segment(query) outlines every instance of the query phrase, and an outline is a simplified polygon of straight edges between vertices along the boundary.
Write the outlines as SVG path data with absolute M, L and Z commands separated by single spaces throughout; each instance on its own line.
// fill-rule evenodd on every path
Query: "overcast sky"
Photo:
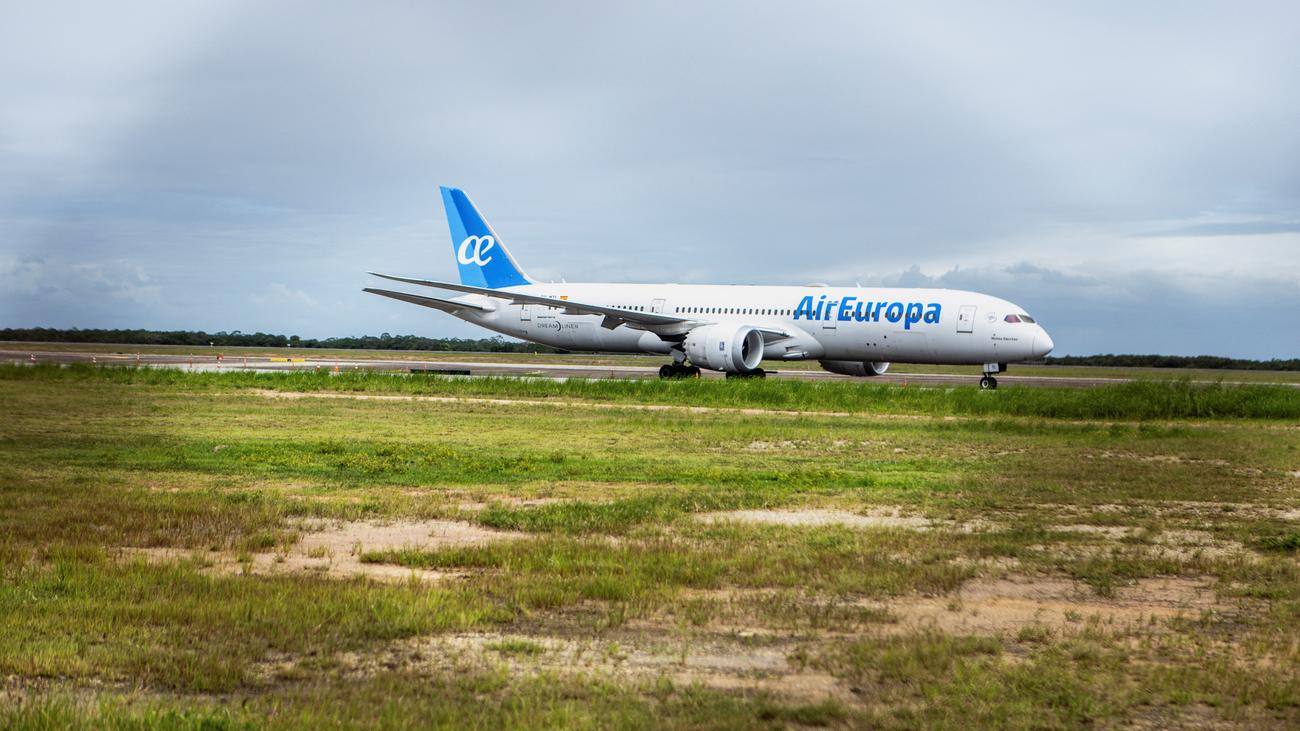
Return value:
M 572 281 L 889 284 L 971 288 L 1015 301 L 1046 324 L 1061 354 L 1144 352 L 1300 357 L 1300 3 L 867 3 L 238 3 L 7 4 L 0 27 L 0 326 L 109 327 L 267 331 L 318 337 L 386 332 L 475 337 L 489 334 L 437 312 L 363 294 L 368 270 L 454 280 L 456 273 L 437 185 L 465 187 L 531 276 Z

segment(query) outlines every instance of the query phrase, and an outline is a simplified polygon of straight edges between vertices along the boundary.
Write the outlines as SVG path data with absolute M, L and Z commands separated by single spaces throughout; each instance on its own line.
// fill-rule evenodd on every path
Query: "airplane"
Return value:
M 764 377 L 763 362 L 817 360 L 822 368 L 836 374 L 863 377 L 884 375 L 892 363 L 982 365 L 981 389 L 997 389 L 996 374 L 1005 371 L 1009 363 L 1041 358 L 1055 347 L 1048 333 L 1021 307 L 1006 300 L 974 292 L 946 289 L 809 286 L 776 286 L 536 282 L 525 273 L 501 239 L 462 190 L 442 186 L 441 191 L 461 281 L 435 281 L 369 272 L 384 279 L 456 293 L 460 296 L 437 297 L 366 287 L 365 292 L 439 310 L 497 333 L 565 350 L 666 355 L 673 360 L 659 369 L 660 378 L 699 377 L 702 368 L 725 373 L 727 377 Z

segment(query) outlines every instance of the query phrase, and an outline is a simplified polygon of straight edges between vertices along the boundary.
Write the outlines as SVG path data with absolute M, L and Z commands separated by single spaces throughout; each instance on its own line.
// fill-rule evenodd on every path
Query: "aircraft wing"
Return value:
M 484 311 L 488 309 L 478 305 L 469 303 L 430 297 L 426 297 L 388 290 L 372 288 L 363 288 L 363 291 L 382 296 L 451 313 L 453 311 L 466 309 Z
M 657 313 L 639 312 L 618 308 L 582 303 L 567 299 L 516 292 L 506 289 L 493 289 L 461 284 L 401 277 L 370 272 L 372 275 L 391 280 L 423 286 L 482 295 L 514 302 L 547 306 L 565 310 L 567 314 L 599 315 L 603 317 L 601 326 L 612 330 L 624 323 L 643 329 L 658 332 L 692 322 L 688 319 Z

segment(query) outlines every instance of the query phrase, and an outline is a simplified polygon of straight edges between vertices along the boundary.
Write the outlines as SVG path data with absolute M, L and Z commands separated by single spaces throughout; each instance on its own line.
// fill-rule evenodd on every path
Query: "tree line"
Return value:
M 1252 370 L 1275 371 L 1291 371 L 1300 370 L 1300 359 L 1278 359 L 1262 360 L 1240 359 L 1206 355 L 1188 356 L 1126 354 L 1100 354 L 1102 355 L 1048 357 L 1043 360 L 1050 365 L 1067 365 L 1129 367 Z
M 519 352 L 559 352 L 547 346 L 523 342 L 508 341 L 499 336 L 479 339 L 453 338 L 430 338 L 413 335 L 392 335 L 388 333 L 350 337 L 335 337 L 320 339 L 258 332 L 222 331 L 211 333 L 203 331 L 163 331 L 139 329 L 98 329 L 0 328 L 0 340 L 5 341 L 190 346 L 362 349 L 425 351 L 490 352 L 510 353 Z
M 100 329 L 0 328 L 0 341 L 83 343 L 149 345 L 273 347 L 519 353 L 544 353 L 565 352 L 544 345 L 506 340 L 500 336 L 477 339 L 455 338 L 430 338 L 413 335 L 372 335 L 318 339 L 263 333 L 184 331 L 162 331 L 139 329 Z M 1047 357 L 1044 362 L 1049 365 L 1293 371 L 1300 370 L 1300 359 L 1249 360 L 1204 355 L 1187 356 L 1125 354 Z

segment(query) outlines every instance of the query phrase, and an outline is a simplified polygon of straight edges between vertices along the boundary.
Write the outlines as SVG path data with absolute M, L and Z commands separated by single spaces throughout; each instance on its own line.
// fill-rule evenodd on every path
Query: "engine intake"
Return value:
M 884 375 L 887 371 L 890 364 L 886 362 L 836 361 L 823 360 L 818 362 L 821 367 L 827 371 L 838 374 L 860 377 L 866 377 Z
M 736 324 L 719 323 L 693 329 L 687 334 L 684 344 L 684 350 L 691 363 L 701 368 L 732 373 L 742 373 L 755 370 L 762 361 L 764 346 L 762 332 L 753 327 Z

